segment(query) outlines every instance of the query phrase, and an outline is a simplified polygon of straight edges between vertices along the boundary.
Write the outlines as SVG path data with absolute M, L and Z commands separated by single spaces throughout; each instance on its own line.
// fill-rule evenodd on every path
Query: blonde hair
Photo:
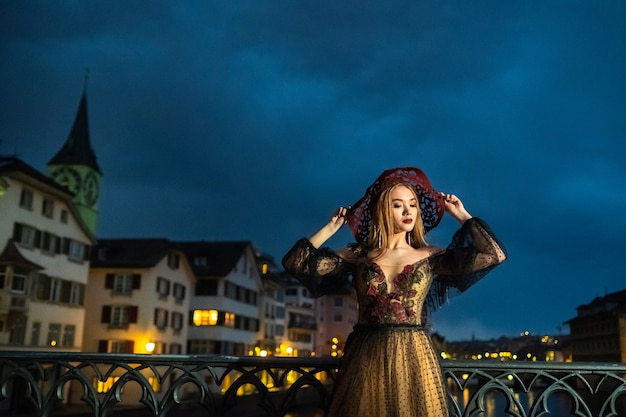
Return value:
M 403 186 L 409 189 L 417 201 L 417 216 L 415 220 L 415 226 L 412 231 L 407 233 L 407 242 L 415 249 L 429 246 L 425 238 L 425 233 L 418 196 L 416 194 L 414 189 L 410 184 L 398 183 L 382 191 L 376 201 L 372 211 L 372 226 L 369 231 L 368 236 L 368 246 L 372 248 L 380 248 L 381 252 L 375 256 L 380 257 L 387 251 L 389 244 L 389 238 L 394 232 L 395 227 L 392 212 L 392 205 L 391 194 L 398 186 Z

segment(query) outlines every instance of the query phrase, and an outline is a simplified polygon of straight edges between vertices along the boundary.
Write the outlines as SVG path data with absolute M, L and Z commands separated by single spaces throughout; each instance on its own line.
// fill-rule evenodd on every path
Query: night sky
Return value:
M 508 248 L 509 260 L 436 314 L 433 329 L 451 340 L 513 336 L 527 330 L 534 334 L 569 332 L 564 322 L 576 315 L 576 307 L 606 293 L 626 289 L 623 267 L 626 214 L 626 2 L 622 1 L 318 1 L 41 1 L 4 0 L 0 5 L 0 153 L 15 154 L 40 171 L 64 143 L 71 128 L 89 68 L 87 91 L 91 141 L 104 175 L 101 192 L 99 238 L 163 237 L 173 240 L 246 240 L 278 261 L 299 237 L 309 235 L 323 225 L 337 206 L 353 204 L 383 169 L 401 166 L 421 167 L 438 190 L 459 195 L 471 213 L 486 220 Z M 431 243 L 445 246 L 457 226 L 450 216 L 429 237 Z M 352 241 L 346 227 L 327 244 L 338 249 Z

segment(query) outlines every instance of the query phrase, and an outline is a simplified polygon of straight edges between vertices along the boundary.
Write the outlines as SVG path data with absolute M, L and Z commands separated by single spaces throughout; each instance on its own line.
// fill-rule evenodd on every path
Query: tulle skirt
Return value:
M 419 326 L 376 325 L 357 325 L 348 339 L 335 385 L 328 417 L 448 417 L 447 398 L 439 362 L 428 333 Z

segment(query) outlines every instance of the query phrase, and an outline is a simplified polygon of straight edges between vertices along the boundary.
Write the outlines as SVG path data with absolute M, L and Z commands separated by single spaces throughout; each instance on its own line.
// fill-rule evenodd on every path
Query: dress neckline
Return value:
M 405 272 L 410 267 L 414 269 L 419 264 L 420 264 L 434 256 L 436 254 L 442 252 L 438 250 L 423 258 L 415 262 L 404 265 L 400 271 L 391 277 L 387 275 L 380 264 L 375 261 L 371 261 L 372 265 L 376 267 L 380 272 L 385 279 L 393 279 Z

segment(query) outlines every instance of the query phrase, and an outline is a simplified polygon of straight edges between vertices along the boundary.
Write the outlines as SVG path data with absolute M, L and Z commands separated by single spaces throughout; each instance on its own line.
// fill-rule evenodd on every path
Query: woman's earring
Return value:
M 379 227 L 377 226 L 376 225 L 376 229 L 378 244 L 378 248 L 381 248 L 382 246 L 382 235 Z
M 410 247 L 411 243 L 411 234 L 409 233 L 407 233 L 407 241 Z

